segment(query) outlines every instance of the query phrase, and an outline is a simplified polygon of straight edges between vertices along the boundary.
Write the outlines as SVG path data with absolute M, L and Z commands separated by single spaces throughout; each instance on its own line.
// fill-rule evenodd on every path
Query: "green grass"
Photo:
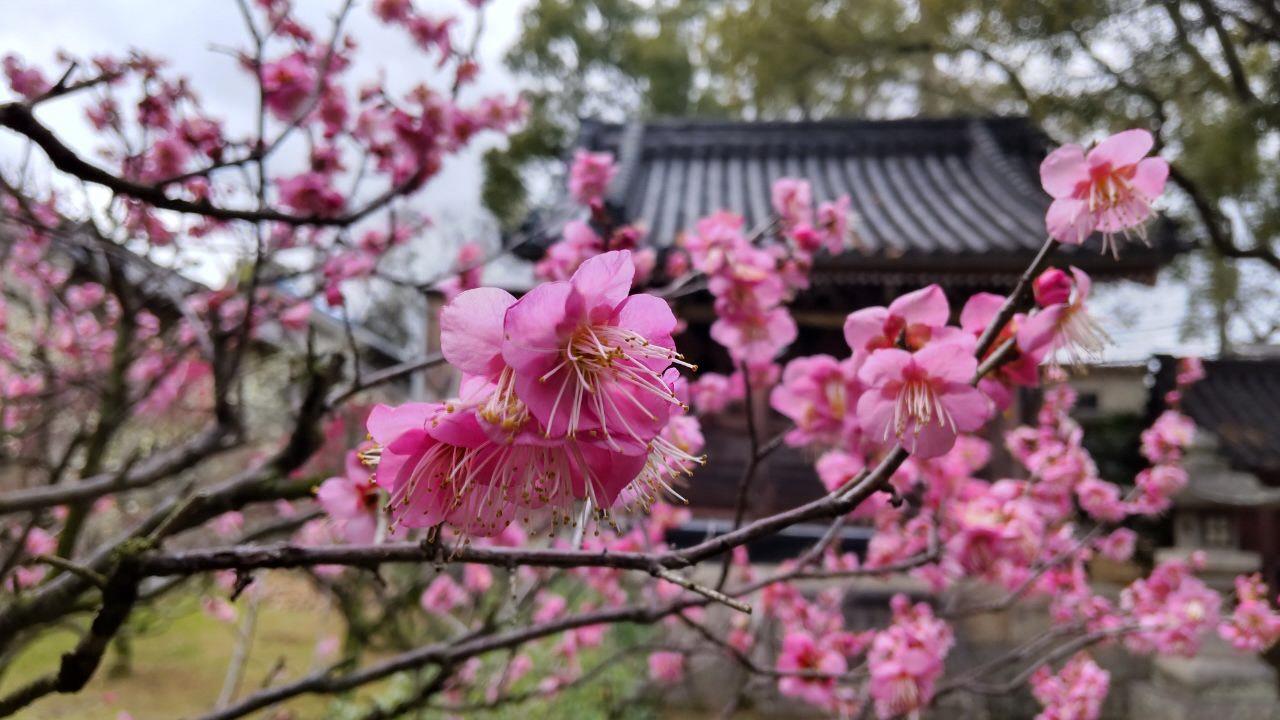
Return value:
M 166 720 L 197 716 L 214 707 L 235 644 L 236 626 L 217 621 L 201 610 L 198 593 L 176 591 L 153 607 L 137 610 L 130 620 L 130 671 L 119 673 L 120 657 L 113 647 L 90 684 L 78 694 L 47 696 L 15 715 L 22 720 L 113 720 L 124 710 L 136 720 Z M 274 675 L 273 684 L 284 683 L 312 671 L 318 662 L 314 657 L 317 640 L 326 635 L 342 636 L 342 619 L 310 587 L 283 573 L 271 573 L 259 579 L 266 594 L 260 606 L 252 650 L 241 687 L 241 696 L 258 690 L 283 660 L 283 669 Z M 650 720 L 658 716 L 651 698 L 636 698 L 633 693 L 646 674 L 645 654 L 636 652 L 587 683 L 552 696 L 467 715 L 488 720 L 607 720 Z M 344 698 L 301 697 L 253 717 L 334 718 L 358 717 L 376 701 L 387 706 L 412 690 L 413 677 L 403 674 Z M 0 681 L 0 694 L 57 668 L 60 655 L 75 644 L 81 629 L 61 628 L 51 631 L 24 650 Z M 652 629 L 622 626 L 605 646 L 583 652 L 582 667 L 589 670 L 623 644 L 642 643 Z M 541 674 L 564 660 L 553 652 L 554 639 L 525 648 L 535 658 L 536 670 L 514 687 L 517 692 L 534 689 Z M 484 660 L 492 667 L 507 660 L 506 653 L 495 653 Z M 435 720 L 444 716 L 437 711 L 410 716 Z M 247 600 L 236 603 L 243 615 Z M 480 700 L 474 692 L 467 700 Z
M 212 619 L 201 610 L 197 598 L 191 594 L 174 594 L 154 608 L 136 612 L 129 626 L 137 631 L 130 642 L 132 656 L 127 673 L 120 673 L 120 656 L 113 647 L 92 681 L 79 694 L 50 696 L 34 703 L 16 716 L 24 720 L 113 720 L 122 711 L 128 711 L 135 720 L 166 720 L 200 714 L 212 707 L 219 692 L 235 642 L 235 627 Z M 316 643 L 321 634 L 341 632 L 339 618 L 313 598 L 300 595 L 297 587 L 273 588 L 259 610 L 253 648 L 242 684 L 242 694 L 257 689 L 282 659 L 284 664 L 274 682 L 295 678 L 311 670 Z M 22 653 L 0 683 L 0 691 L 7 691 L 57 668 L 60 655 L 75 644 L 78 635 L 67 627 L 47 633 Z M 295 711 L 300 718 L 323 715 L 324 702 L 313 697 L 282 705 Z

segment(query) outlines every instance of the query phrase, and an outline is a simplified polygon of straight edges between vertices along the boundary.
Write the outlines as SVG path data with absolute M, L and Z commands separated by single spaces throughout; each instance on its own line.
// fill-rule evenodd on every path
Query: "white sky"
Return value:
M 66 47 L 80 57 L 138 46 L 171 61 L 173 69 L 191 78 L 206 108 L 216 116 L 245 118 L 252 114 L 241 107 L 249 87 L 247 75 L 228 57 L 212 48 L 243 45 L 245 37 L 241 20 L 231 0 L 115 0 L 109 3 L 86 0 L 4 0 L 3 20 L 0 24 L 0 55 L 11 52 L 50 69 L 56 50 Z M 1108 361 L 1138 361 L 1156 352 L 1205 353 L 1214 349 L 1202 344 L 1187 345 L 1178 341 L 1178 327 L 1186 311 L 1186 289 L 1165 277 L 1154 288 L 1127 282 L 1098 287 L 1095 313 L 1118 343 L 1106 356 Z M 480 155 L 496 141 L 489 138 L 448 162 L 442 172 L 415 201 L 415 207 L 434 218 L 438 232 L 455 236 L 454 241 L 483 232 L 485 216 L 478 199 L 481 182 Z M 401 88 L 433 76 L 434 62 L 413 50 L 406 33 L 397 28 L 385 28 L 364 8 L 357 8 L 348 21 L 351 32 L 362 44 L 351 78 L 367 78 L 384 71 L 391 88 Z M 486 25 L 480 52 L 482 71 L 471 97 L 518 90 L 516 80 L 502 67 L 501 56 L 518 36 L 520 16 L 528 0 L 491 0 L 485 11 Z M 84 153 L 92 149 L 94 138 L 74 100 L 53 103 L 39 114 L 67 142 Z M 336 0 L 306 0 L 296 3 L 320 33 L 326 26 L 324 20 L 339 6 Z M 470 9 L 458 0 L 418 1 L 418 6 L 430 14 L 453 14 L 470 18 Z M 22 145 L 9 134 L 0 132 L 0 164 L 10 167 L 17 163 Z M 456 35 L 460 42 L 471 35 L 468 29 Z

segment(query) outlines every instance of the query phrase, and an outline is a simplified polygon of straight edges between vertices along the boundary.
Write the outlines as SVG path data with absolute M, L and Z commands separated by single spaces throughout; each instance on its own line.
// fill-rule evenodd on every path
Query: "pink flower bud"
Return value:
M 1059 268 L 1049 268 L 1033 281 L 1033 294 L 1038 305 L 1042 307 L 1068 303 L 1072 288 L 1072 281 L 1070 276 Z

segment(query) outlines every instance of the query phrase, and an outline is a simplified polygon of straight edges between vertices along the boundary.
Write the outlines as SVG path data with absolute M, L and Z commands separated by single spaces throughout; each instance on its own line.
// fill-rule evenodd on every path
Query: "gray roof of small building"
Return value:
M 643 225 L 653 246 L 666 247 L 700 218 L 724 208 L 743 214 L 750 228 L 767 222 L 771 214 L 770 185 L 781 177 L 800 177 L 811 182 L 816 202 L 848 194 L 852 201 L 858 245 L 848 253 L 821 261 L 819 270 L 846 275 L 849 282 L 867 282 L 879 273 L 913 271 L 925 264 L 948 273 L 987 276 L 1019 272 L 1045 240 L 1044 215 L 1051 200 L 1039 186 L 1038 165 L 1050 146 L 1042 133 L 1023 117 L 759 122 L 674 119 L 625 124 L 583 121 L 577 147 L 614 153 L 620 168 L 605 201 L 618 220 Z M 1099 238 L 1092 238 L 1081 248 L 1065 247 L 1060 259 L 1103 274 L 1149 273 L 1181 249 L 1168 222 L 1159 222 L 1151 230 L 1152 249 L 1133 242 L 1126 245 L 1120 262 L 1099 256 Z M 542 245 L 554 240 L 565 219 L 563 205 L 544 216 Z
M 1216 436 L 1219 447 L 1234 467 L 1257 474 L 1266 484 L 1280 484 L 1280 357 L 1238 358 L 1204 360 L 1205 377 L 1187 388 L 1182 395 L 1182 408 L 1202 429 Z

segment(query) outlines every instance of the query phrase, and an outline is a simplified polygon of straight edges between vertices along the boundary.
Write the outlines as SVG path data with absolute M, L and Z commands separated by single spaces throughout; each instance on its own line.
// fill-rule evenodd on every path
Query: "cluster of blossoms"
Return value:
M 929 606 L 923 603 L 912 605 L 904 595 L 897 595 L 892 600 L 893 622 L 887 629 L 877 634 L 867 655 L 871 675 L 869 690 L 879 717 L 888 718 L 910 714 L 928 706 L 934 695 L 937 680 L 943 673 L 946 655 L 954 644 L 954 636 L 949 626 L 935 618 Z
M 236 137 L 222 120 L 207 113 L 185 79 L 167 76 L 163 62 L 136 52 L 123 58 L 99 57 L 78 64 L 95 70 L 104 81 L 96 84 L 97 96 L 86 109 L 86 118 L 108 143 L 99 153 L 119 165 L 121 178 L 162 188 L 168 196 L 194 202 L 233 205 L 242 188 L 215 171 L 223 167 L 236 167 L 305 137 L 305 164 L 272 162 L 267 200 L 298 217 L 333 218 L 349 213 L 364 215 L 393 199 L 416 192 L 438 173 L 447 157 L 462 150 L 484 131 L 507 132 L 522 121 L 527 109 L 523 100 L 486 95 L 465 103 L 459 95 L 474 82 L 478 68 L 469 55 L 454 48 L 450 37 L 456 18 L 428 18 L 404 0 L 377 3 L 372 11 L 386 25 L 406 29 L 423 53 L 440 53 L 440 64 L 453 63 L 454 81 L 446 93 L 421 83 L 396 96 L 377 82 L 352 82 L 348 77 L 359 49 L 353 39 L 341 35 L 331 44 L 296 17 L 289 1 L 260 2 L 263 56 L 244 51 L 238 57 L 240 67 L 260 82 L 267 138 Z M 312 227 L 304 229 L 282 223 L 270 230 L 268 252 L 302 249 L 321 296 L 331 305 L 343 304 L 342 283 L 376 274 L 379 258 L 417 233 L 428 221 L 410 211 L 401 213 L 389 230 L 364 229 L 353 243 L 343 233 Z M 171 216 L 135 200 L 121 202 L 124 228 L 156 247 L 225 230 L 226 220 L 197 214 L 189 224 L 177 226 Z M 12 88 L 31 99 L 50 85 L 10 56 L 4 64 Z M 138 100 L 125 100 L 127 90 L 137 90 Z
M 679 237 L 679 250 L 668 259 L 668 274 L 679 275 L 689 266 L 706 276 L 708 289 L 715 300 L 716 321 L 711 325 L 711 337 L 727 349 L 735 366 L 768 378 L 776 355 L 796 339 L 797 325 L 785 306 L 797 291 L 807 288 L 809 271 L 815 254 L 824 248 L 834 254 L 843 251 L 849 239 L 849 199 L 845 197 L 819 205 L 815 215 L 810 184 L 802 180 L 782 177 L 772 186 L 772 200 L 776 218 L 770 226 L 748 236 L 742 216 L 722 211 L 697 222 L 693 231 Z
M 568 182 L 570 197 L 588 210 L 589 218 L 572 220 L 563 227 L 561 239 L 550 246 L 545 257 L 535 265 L 535 273 L 540 279 L 554 281 L 565 280 L 587 259 L 611 250 L 629 250 L 634 269 L 633 286 L 640 287 L 649 281 L 656 265 L 657 254 L 653 248 L 645 246 L 645 230 L 634 224 L 618 225 L 604 204 L 604 197 L 618 171 L 611 153 L 593 152 L 581 149 L 575 153 L 569 172 Z
M 377 447 L 364 455 L 376 464 L 377 483 L 388 492 L 395 526 L 429 527 L 446 522 L 466 535 L 487 536 L 501 532 L 511 521 L 549 512 L 553 527 L 577 524 L 574 506 L 583 501 L 604 518 L 615 504 L 647 506 L 702 459 L 694 455 L 701 436 L 683 420 L 672 433 L 666 432 L 671 420 L 688 408 L 680 397 L 682 382 L 674 366 L 688 365 L 674 349 L 675 318 L 665 300 L 646 294 L 629 295 L 634 268 L 628 251 L 613 251 L 587 259 L 567 281 L 542 284 L 518 300 L 498 288 L 479 288 L 460 293 L 441 313 L 441 348 L 446 359 L 463 373 L 460 398 L 442 403 L 413 403 L 397 407 L 378 406 L 369 417 L 368 430 Z
M 1219 634 L 1237 649 L 1248 652 L 1264 652 L 1280 641 L 1280 614 L 1268 599 L 1268 588 L 1258 573 L 1250 576 L 1240 576 L 1235 579 L 1236 605 L 1231 615 L 1219 628 Z
M 75 276 L 58 257 L 59 251 L 50 233 L 37 226 L 12 228 L 3 274 L 6 290 L 23 301 L 12 305 L 0 296 L 0 433 L 5 439 L 0 445 L 17 458 L 42 452 L 36 433 L 50 403 L 68 410 L 88 407 L 93 398 L 92 388 L 104 375 L 117 374 L 122 387 L 121 402 L 143 416 L 155 416 L 173 407 L 181 398 L 196 401 L 207 385 L 208 365 L 194 352 L 195 334 L 187 320 L 163 320 L 148 309 L 135 306 L 126 311 L 119 297 L 101 283 Z M 11 195 L 0 197 L 0 211 L 18 214 L 19 209 Z M 122 348 L 129 349 L 129 363 L 123 364 L 119 357 Z M 206 308 L 192 306 L 197 313 Z
M 1218 598 L 1181 562 L 1168 562 L 1124 590 L 1118 604 L 1093 593 L 1086 565 L 1095 554 L 1122 561 L 1133 555 L 1137 535 L 1121 525 L 1129 517 L 1161 513 L 1186 480 L 1180 462 L 1194 430 L 1184 416 L 1171 409 L 1143 435 L 1143 452 L 1154 466 L 1137 476 L 1132 494 L 1101 478 L 1070 412 L 1076 397 L 1065 383 L 1047 388 L 1034 427 L 1016 428 L 1006 437 L 1010 454 L 1027 470 L 1027 479 L 979 480 L 992 452 L 974 433 L 1011 402 L 1013 388 L 1039 386 L 1046 359 L 1050 377 L 1061 378 L 1060 360 L 1075 364 L 1096 356 L 1108 340 L 1087 312 L 1090 278 L 1077 268 L 1047 270 L 1034 280 L 1032 311 L 1015 314 L 977 355 L 979 339 L 1004 315 L 1003 297 L 977 293 L 962 308 L 956 325 L 943 289 L 933 285 L 850 315 L 843 326 L 850 357 L 814 356 L 794 359 L 779 373 L 774 359 L 795 337 L 786 302 L 805 285 L 814 252 L 839 252 L 847 235 L 847 198 L 813 210 L 808 184 L 787 179 L 774 186 L 777 236 L 749 238 L 740 217 L 723 212 L 699 222 L 670 257 L 674 276 L 692 269 L 705 274 L 718 311 L 712 334 L 754 381 L 779 377 L 770 404 L 794 423 L 785 441 L 822 451 L 816 468 L 830 491 L 836 491 L 896 443 L 911 454 L 891 479 L 893 493 L 911 503 L 890 502 L 891 493 L 879 492 L 853 512 L 877 527 L 865 559 L 829 548 L 821 556 L 824 573 L 873 573 L 903 564 L 939 592 L 976 577 L 1018 593 L 1050 596 L 1053 621 L 1124 635 L 1132 651 L 1190 653 L 1218 620 Z M 702 438 L 693 417 L 683 413 L 686 390 L 670 366 L 681 362 L 670 341 L 677 324 L 662 300 L 626 294 L 635 279 L 635 261 L 625 252 L 608 252 L 586 222 L 565 231 L 583 237 L 541 271 L 569 278 L 536 288 L 520 300 L 494 289 L 463 290 L 442 313 L 442 345 L 447 359 L 464 373 L 460 398 L 444 403 L 376 409 L 369 422 L 378 467 L 375 487 L 358 468 L 340 503 L 373 511 L 366 490 L 384 487 L 396 524 L 413 527 L 445 523 L 462 536 L 500 534 L 516 519 L 549 508 L 552 528 L 576 523 L 570 505 L 584 500 L 599 511 L 636 498 L 648 505 L 670 477 L 690 470 Z M 808 597 L 790 582 L 779 582 L 760 591 L 764 618 L 783 631 L 774 660 L 779 692 L 831 712 L 853 714 L 870 700 L 881 719 L 910 714 L 931 704 L 954 633 L 926 604 L 894 598 L 894 622 L 882 631 L 847 631 L 835 590 Z M 1108 676 L 1082 654 L 1053 676 L 1046 667 L 1036 675 L 1035 692 L 1046 708 L 1043 717 L 1097 717 Z M 577 200 L 595 208 L 613 175 L 609 158 L 579 153 L 570 179 Z M 687 392 L 700 413 L 715 413 L 745 392 L 747 377 L 706 374 Z M 575 571 L 606 605 L 622 603 L 621 570 L 594 568 Z M 668 649 L 649 656 L 649 675 L 654 682 L 676 683 L 685 673 L 685 653 Z M 434 582 L 423 605 L 445 611 L 464 604 L 466 578 Z M 612 552 L 661 547 L 662 535 L 637 531 L 587 543 Z M 740 654 L 759 652 L 764 623 L 733 622 L 726 644 Z M 1266 604 L 1244 602 L 1237 636 L 1265 637 Z M 848 670 L 864 655 L 871 675 L 860 693 Z M 1203 375 L 1187 360 L 1174 395 Z M 565 602 L 555 596 L 539 601 L 543 618 L 563 611 Z M 671 599 L 679 588 L 661 581 L 653 589 L 659 599 Z M 752 575 L 741 547 L 734 557 L 744 579 Z M 566 638 L 563 654 L 598 638 Z M 996 367 L 979 378 L 979 364 L 992 359 Z
M 1033 694 L 1045 709 L 1036 716 L 1036 720 L 1077 720 L 1099 717 L 1110 686 L 1110 673 L 1100 667 L 1087 653 L 1082 652 L 1073 656 L 1056 675 L 1046 665 L 1039 668 L 1030 679 Z

